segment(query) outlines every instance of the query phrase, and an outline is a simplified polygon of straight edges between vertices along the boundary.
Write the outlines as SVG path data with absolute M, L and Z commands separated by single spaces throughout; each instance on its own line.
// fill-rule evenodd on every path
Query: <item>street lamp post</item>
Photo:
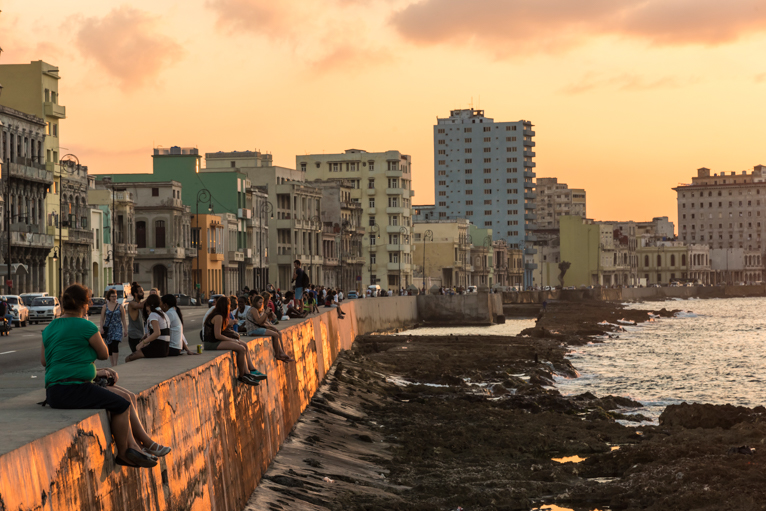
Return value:
M 201 279 L 200 260 L 200 252 L 201 238 L 202 234 L 200 229 L 199 214 L 199 202 L 209 202 L 208 211 L 209 213 L 213 213 L 212 196 L 209 190 L 205 188 L 198 190 L 196 202 L 196 214 L 197 246 L 197 276 L 200 282 L 195 282 L 196 295 L 197 299 L 197 304 L 201 306 L 200 294 L 202 277 Z
M 371 232 L 370 235 L 370 246 L 377 245 L 377 243 L 373 243 L 373 239 L 377 241 L 380 238 L 379 233 L 380 228 L 378 224 L 374 223 L 370 227 Z M 371 260 L 370 263 L 370 285 L 374 285 L 377 283 L 373 281 L 373 269 L 374 271 L 373 265 Z M 377 263 L 377 257 L 376 259 L 376 265 Z
M 427 273 L 426 270 L 426 241 L 431 240 L 429 241 L 433 242 L 433 231 L 429 229 L 424 232 L 423 245 L 424 245 L 423 250 L 423 282 L 422 284 L 425 288 L 425 282 Z
M 264 275 L 263 258 L 264 248 L 263 237 L 265 218 L 268 213 L 269 218 L 273 218 L 273 204 L 268 201 L 264 201 L 260 207 L 259 216 L 261 221 L 260 224 L 260 228 L 259 237 L 260 241 L 259 245 L 260 249 L 260 266 L 259 270 L 260 278 L 260 289 L 265 291 L 266 287 L 264 283 Z
M 401 268 L 403 251 L 402 253 L 402 244 L 404 237 L 408 235 L 408 230 L 404 225 L 400 228 L 399 251 L 399 287 L 403 289 L 402 282 L 402 272 Z

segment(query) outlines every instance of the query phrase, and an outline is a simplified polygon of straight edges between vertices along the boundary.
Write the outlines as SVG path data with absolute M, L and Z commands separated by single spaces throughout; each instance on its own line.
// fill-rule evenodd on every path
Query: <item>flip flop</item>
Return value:
M 246 374 L 237 378 L 238 381 L 247 385 L 254 386 L 259 386 L 259 382 L 253 379 L 251 379 L 250 375 Z
M 287 363 L 291 362 L 295 362 L 295 359 L 286 354 L 284 355 L 283 355 L 276 357 L 279 361 Z
M 171 448 L 154 442 L 149 448 L 144 448 L 145 452 L 155 457 L 163 457 L 171 452 Z

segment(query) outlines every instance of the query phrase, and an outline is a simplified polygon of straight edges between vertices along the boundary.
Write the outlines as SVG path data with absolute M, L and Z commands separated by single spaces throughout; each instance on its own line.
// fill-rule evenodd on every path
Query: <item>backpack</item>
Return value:
M 303 270 L 300 279 L 299 287 L 301 287 L 305 289 L 308 289 L 310 285 L 310 279 L 308 275 L 305 270 Z

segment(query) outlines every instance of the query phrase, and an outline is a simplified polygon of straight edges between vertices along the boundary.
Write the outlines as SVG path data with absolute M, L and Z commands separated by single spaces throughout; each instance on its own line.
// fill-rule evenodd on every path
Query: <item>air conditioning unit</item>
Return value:
M 251 248 L 249 248 L 245 250 L 245 254 L 247 258 L 252 258 L 252 254 L 253 252 Z

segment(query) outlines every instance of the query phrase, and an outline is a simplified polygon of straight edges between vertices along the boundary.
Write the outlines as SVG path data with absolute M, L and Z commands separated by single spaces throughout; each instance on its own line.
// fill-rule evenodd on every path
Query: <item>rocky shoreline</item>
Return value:
M 353 350 L 343 353 L 250 500 L 247 509 L 258 510 L 525 510 L 545 508 L 582 510 L 709 510 L 766 508 L 766 480 L 759 451 L 766 442 L 766 409 L 703 405 L 672 405 L 662 413 L 659 426 L 624 427 L 615 420 L 640 420 L 640 403 L 618 396 L 562 396 L 553 385 L 553 374 L 577 376 L 576 369 L 565 357 L 570 347 L 600 340 L 619 329 L 622 322 L 651 320 L 647 311 L 627 310 L 617 303 L 551 303 L 534 327 L 515 337 L 370 335 L 358 337 Z M 670 318 L 675 311 L 660 310 L 651 314 Z

